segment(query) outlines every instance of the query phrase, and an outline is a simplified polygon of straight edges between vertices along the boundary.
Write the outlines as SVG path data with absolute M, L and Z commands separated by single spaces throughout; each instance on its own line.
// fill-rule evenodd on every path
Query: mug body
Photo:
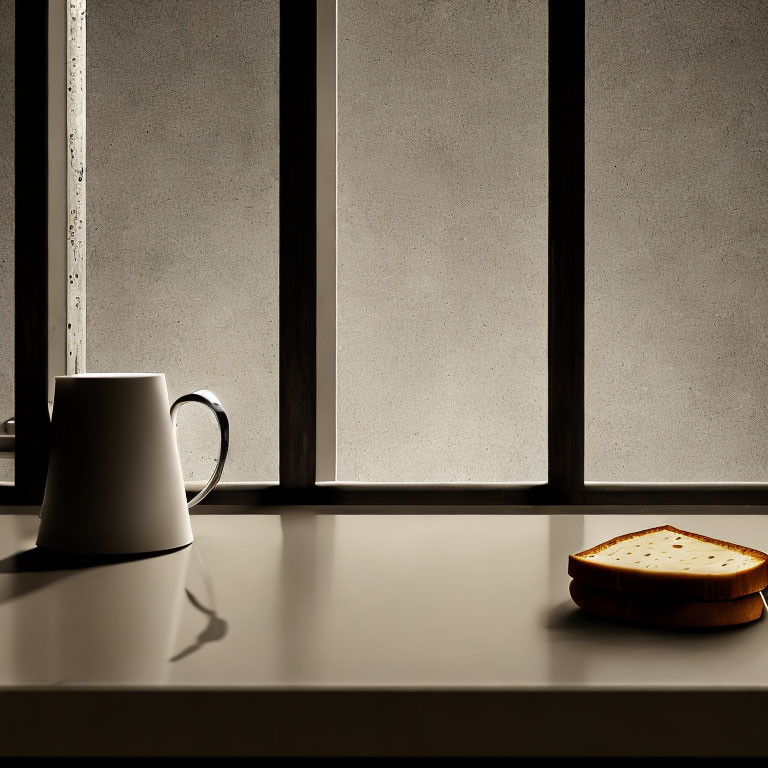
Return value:
M 52 443 L 37 546 L 57 551 L 85 554 L 126 554 L 172 549 L 192 543 L 192 535 L 177 445 L 170 415 L 166 383 L 164 374 L 77 374 L 56 377 L 52 422 Z

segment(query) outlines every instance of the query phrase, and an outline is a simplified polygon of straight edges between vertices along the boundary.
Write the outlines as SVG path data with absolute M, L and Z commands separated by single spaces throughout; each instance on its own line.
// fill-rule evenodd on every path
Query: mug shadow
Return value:
M 183 547 L 155 552 L 121 555 L 75 555 L 57 552 L 38 547 L 18 552 L 0 560 L 0 574 L 11 575 L 13 579 L 5 579 L 0 582 L 0 605 L 34 591 L 77 572 L 91 568 L 159 557 L 183 549 L 188 545 Z
M 171 662 L 178 662 L 198 651 L 206 644 L 223 640 L 228 632 L 228 622 L 219 617 L 215 609 L 206 607 L 188 588 L 184 591 L 192 606 L 207 617 L 207 626 L 197 635 L 196 640 L 168 660 Z

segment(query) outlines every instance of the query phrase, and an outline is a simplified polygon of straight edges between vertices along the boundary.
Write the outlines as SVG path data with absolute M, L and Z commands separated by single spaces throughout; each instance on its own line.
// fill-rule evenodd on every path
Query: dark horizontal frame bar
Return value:
M 709 505 L 764 506 L 768 505 L 768 488 L 758 488 L 716 489 L 691 487 L 686 489 L 649 487 L 635 487 L 631 489 L 617 489 L 609 487 L 588 486 L 578 494 L 578 505 L 612 505 L 616 506 L 631 505 Z
M 561 506 L 565 508 L 572 506 L 682 506 L 705 505 L 763 507 L 768 506 L 768 488 L 708 489 L 671 489 L 651 486 L 620 490 L 608 487 L 590 486 L 574 494 L 568 502 L 563 502 L 560 491 L 548 485 L 540 485 L 527 488 L 466 488 L 369 486 L 365 487 L 337 485 L 302 488 L 290 488 L 279 486 L 256 488 L 217 488 L 199 505 L 236 505 L 259 506 L 310 505 L 366 506 L 373 505 L 452 506 Z
M 458 489 L 442 488 L 364 487 L 336 485 L 295 488 L 276 486 L 254 489 L 230 488 L 217 488 L 204 500 L 203 504 L 218 505 L 280 506 L 287 505 L 395 505 L 530 505 L 547 503 L 541 493 L 544 486 L 508 489 L 498 488 Z

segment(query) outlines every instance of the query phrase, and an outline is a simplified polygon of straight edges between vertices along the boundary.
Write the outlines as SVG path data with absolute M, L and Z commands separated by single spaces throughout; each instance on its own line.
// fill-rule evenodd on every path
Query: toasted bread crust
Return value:
M 684 627 L 721 627 L 749 623 L 760 618 L 763 611 L 763 603 L 759 594 L 750 594 L 730 600 L 712 601 L 691 601 L 642 597 L 603 590 L 572 580 L 570 587 L 571 597 L 578 606 L 589 613 L 610 619 L 657 625 Z
M 677 598 L 688 600 L 728 600 L 756 593 L 768 586 L 768 555 L 760 551 L 665 525 L 625 534 L 573 555 L 569 556 L 568 574 L 583 584 L 610 591 L 635 595 Z M 681 534 L 759 559 L 760 563 L 749 569 L 734 573 L 722 574 L 643 572 L 619 566 L 608 565 L 586 559 L 590 555 L 638 536 L 664 530 Z

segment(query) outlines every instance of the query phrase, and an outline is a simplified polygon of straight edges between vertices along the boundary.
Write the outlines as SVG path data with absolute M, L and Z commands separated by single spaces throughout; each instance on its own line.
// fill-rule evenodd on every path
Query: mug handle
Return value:
M 175 430 L 176 424 L 176 414 L 181 405 L 190 402 L 201 403 L 209 407 L 216 417 L 220 431 L 220 449 L 218 461 L 212 475 L 201 491 L 188 502 L 188 508 L 195 506 L 205 498 L 218 482 L 222 475 L 229 445 L 229 421 L 218 398 L 213 392 L 204 389 L 180 397 L 174 402 L 170 410 L 170 415 Z

